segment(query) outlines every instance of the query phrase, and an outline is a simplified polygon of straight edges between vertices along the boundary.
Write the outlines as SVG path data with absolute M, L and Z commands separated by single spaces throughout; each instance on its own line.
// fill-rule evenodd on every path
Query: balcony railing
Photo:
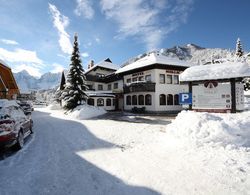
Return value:
M 129 84 L 126 85 L 125 83 L 124 88 L 124 93 L 139 92 L 155 92 L 155 83 L 151 82 L 138 82 Z

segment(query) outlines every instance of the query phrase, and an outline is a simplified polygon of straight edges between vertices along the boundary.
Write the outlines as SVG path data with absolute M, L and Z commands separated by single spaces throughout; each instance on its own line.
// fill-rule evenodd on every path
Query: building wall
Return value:
M 138 92 L 134 93 L 124 94 L 124 110 L 129 111 L 131 111 L 133 107 L 141 108 L 144 107 L 146 108 L 146 111 L 152 111 L 152 112 L 156 111 L 155 105 L 154 101 L 155 103 L 155 93 L 153 92 L 139 92 L 137 93 Z M 137 96 L 137 105 L 132 105 L 132 102 L 131 105 L 128 105 L 126 104 L 127 96 L 131 96 L 131 99 L 133 95 L 136 95 Z M 151 96 L 151 105 L 145 105 L 145 96 L 148 94 L 152 95 Z M 139 100 L 138 99 L 139 99 L 139 95 L 143 95 L 144 97 L 144 105 L 138 105 Z
M 182 106 L 180 105 L 160 105 L 160 95 L 162 94 L 166 95 L 166 99 L 168 94 L 174 95 L 185 92 L 188 92 L 188 85 L 174 84 L 175 83 L 169 84 L 167 82 L 166 75 L 171 75 L 173 81 L 173 76 L 176 75 L 178 76 L 178 74 L 174 73 L 167 73 L 166 70 L 155 69 L 156 84 L 155 101 L 155 107 L 156 111 L 177 111 L 182 110 Z M 160 83 L 160 74 L 164 74 L 165 76 L 165 83 Z
M 94 100 L 94 105 L 92 106 L 97 106 L 105 109 L 106 110 L 110 111 L 111 110 L 115 110 L 115 108 L 114 99 L 116 98 L 112 97 L 89 97 Z M 104 105 L 102 106 L 98 105 L 100 106 L 97 105 L 98 101 L 98 99 L 103 99 L 103 101 Z M 107 99 L 110 99 L 111 101 L 111 106 L 107 106 Z
M 155 88 L 155 92 L 136 92 L 125 94 L 124 95 L 124 109 L 127 110 L 132 110 L 133 107 L 145 107 L 147 112 L 148 111 L 158 112 L 171 111 L 177 111 L 182 110 L 182 106 L 180 105 L 175 105 L 174 98 L 175 95 L 179 95 L 179 93 L 186 92 L 188 92 L 188 86 L 186 85 L 180 85 L 178 80 L 177 84 L 173 82 L 174 80 L 174 74 L 176 79 L 179 74 L 179 72 L 175 72 L 175 71 L 169 73 L 168 70 L 160 69 L 154 69 L 146 71 L 131 74 L 127 75 L 124 76 L 124 80 L 125 84 L 128 84 L 128 79 L 131 79 L 131 83 L 133 79 L 133 78 L 138 77 L 136 78 L 143 77 L 144 82 L 145 80 L 146 75 L 151 75 L 151 82 L 152 82 L 156 83 Z M 137 105 L 127 105 L 127 96 L 131 96 L 136 95 L 139 97 L 139 95 L 143 95 L 145 97 L 146 94 L 150 94 L 152 99 L 152 105 L 145 105 L 145 99 L 144 101 L 144 105 L 138 105 L 138 99 L 137 101 Z M 160 105 L 160 94 L 164 94 L 166 98 L 166 105 Z M 169 94 L 173 96 L 173 105 L 167 105 L 167 97 Z M 161 83 L 160 80 L 160 74 L 165 75 L 165 82 Z M 171 76 L 172 80 L 172 83 L 167 83 L 167 75 Z

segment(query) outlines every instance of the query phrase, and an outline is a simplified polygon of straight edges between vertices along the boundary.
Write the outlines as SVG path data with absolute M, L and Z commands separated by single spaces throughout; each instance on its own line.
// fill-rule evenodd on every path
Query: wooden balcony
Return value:
M 124 85 L 124 93 L 140 92 L 155 92 L 155 83 L 151 82 L 135 82 L 137 83 L 132 83 L 128 85 Z

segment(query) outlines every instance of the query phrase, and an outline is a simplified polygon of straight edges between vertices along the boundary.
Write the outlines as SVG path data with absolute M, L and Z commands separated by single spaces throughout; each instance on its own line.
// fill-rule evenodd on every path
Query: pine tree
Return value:
M 71 58 L 71 62 L 69 72 L 67 76 L 67 80 L 62 95 L 64 105 L 63 107 L 68 110 L 72 110 L 73 109 L 79 105 L 81 105 L 85 103 L 87 99 L 87 96 L 85 92 L 87 89 L 86 80 L 82 66 L 81 62 L 79 49 L 78 45 L 77 34 L 75 34 L 74 39 L 74 43 L 73 50 Z
M 244 53 L 242 47 L 241 42 L 239 37 L 237 40 L 236 47 L 236 51 L 235 55 L 238 57 L 242 57 Z
M 250 90 L 250 78 L 247 78 L 243 79 L 244 90 L 246 91 Z
M 59 88 L 57 89 L 54 96 L 54 100 L 59 103 L 60 103 L 61 106 L 62 96 L 61 98 L 62 94 L 62 93 L 65 87 L 65 83 L 66 79 L 65 78 L 64 71 L 62 71 L 61 79 Z

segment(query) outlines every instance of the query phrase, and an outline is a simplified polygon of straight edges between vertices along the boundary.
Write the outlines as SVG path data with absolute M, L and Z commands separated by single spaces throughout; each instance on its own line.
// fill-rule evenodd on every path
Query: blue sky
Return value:
M 250 5 L 250 0 L 210 0 L 208 1 L 200 0 L 84 0 L 0 0 L 0 59 L 4 60 L 15 72 L 25 69 L 32 75 L 37 76 L 49 71 L 54 72 L 60 71 L 64 68 L 68 68 L 69 63 L 74 32 L 78 32 L 83 64 L 85 69 L 90 59 L 98 62 L 108 57 L 116 64 L 120 65 L 128 59 L 142 53 L 158 48 L 167 48 L 177 45 L 184 45 L 190 43 L 194 43 L 204 47 L 234 49 L 237 37 L 240 37 L 243 45 L 243 49 L 250 51 L 250 25 L 249 21 L 250 15 L 249 9 Z

